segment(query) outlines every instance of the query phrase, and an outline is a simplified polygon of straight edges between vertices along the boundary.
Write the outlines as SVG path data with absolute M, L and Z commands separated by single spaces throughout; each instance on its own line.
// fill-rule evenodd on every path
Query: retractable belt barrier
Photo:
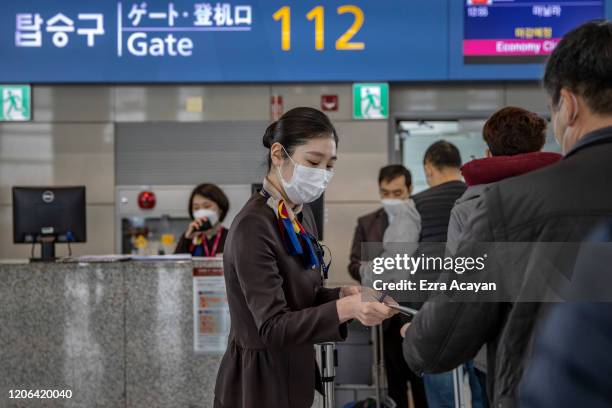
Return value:
M 315 344 L 316 358 L 320 368 L 321 380 L 323 385 L 324 395 L 324 408 L 335 408 L 335 380 L 337 361 L 337 353 L 335 343 L 329 342 L 327 343 Z

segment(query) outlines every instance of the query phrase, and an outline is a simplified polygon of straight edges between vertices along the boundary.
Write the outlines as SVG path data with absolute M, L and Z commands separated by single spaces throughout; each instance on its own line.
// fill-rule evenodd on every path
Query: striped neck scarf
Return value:
M 268 180 L 264 178 L 263 187 L 261 194 L 267 199 L 266 203 L 274 212 L 276 216 L 279 229 L 284 245 L 290 255 L 301 257 L 306 268 L 318 269 L 321 265 L 315 249 L 317 243 L 316 238 L 306 231 L 295 215 L 300 213 L 303 207 L 300 204 L 294 211 L 287 205 L 278 190 L 272 186 Z

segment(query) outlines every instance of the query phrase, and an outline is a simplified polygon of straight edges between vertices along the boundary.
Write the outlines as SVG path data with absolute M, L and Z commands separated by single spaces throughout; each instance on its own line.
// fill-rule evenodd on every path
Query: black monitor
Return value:
M 13 218 L 13 233 L 14 243 L 41 244 L 41 261 L 53 261 L 55 257 L 55 243 L 86 242 L 86 219 L 85 186 L 75 187 L 13 187 L 12 192 Z

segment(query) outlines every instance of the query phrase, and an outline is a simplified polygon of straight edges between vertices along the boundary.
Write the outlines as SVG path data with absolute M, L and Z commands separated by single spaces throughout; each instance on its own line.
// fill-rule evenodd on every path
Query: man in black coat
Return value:
M 385 232 L 389 226 L 389 218 L 393 213 L 385 202 L 391 200 L 409 200 L 412 190 L 412 176 L 409 170 L 402 165 L 389 165 L 380 169 L 378 178 L 379 192 L 382 203 L 382 207 L 358 219 L 353 239 L 348 270 L 353 279 L 361 282 L 361 271 L 362 265 L 371 259 L 363 259 L 362 244 L 367 243 L 382 243 Z M 402 339 L 399 332 L 403 322 L 398 314 L 386 321 L 383 326 L 384 360 L 388 386 L 388 394 L 400 408 L 408 408 L 408 383 L 410 383 L 415 408 L 428 408 L 422 379 L 411 372 L 403 359 L 397 357 L 402 349 Z M 414 235 L 418 238 L 418 229 Z
M 610 384 L 612 373 L 612 303 L 567 301 L 554 307 L 543 324 L 535 342 L 533 359 L 524 376 L 520 391 L 522 408 L 549 408 L 572 407 L 609 408 L 612 404 L 612 395 Z M 609 244 L 601 245 L 586 246 L 575 267 L 575 274 L 572 282 L 583 289 L 602 282 L 602 274 L 609 281 L 612 276 L 612 254 Z M 594 243 L 612 242 L 612 224 L 601 225 L 591 239 Z M 582 292 L 590 300 L 610 300 L 609 285 L 601 286 L 598 290 Z
M 456 146 L 449 142 L 441 140 L 429 146 L 425 153 L 423 161 L 423 167 L 427 182 L 430 188 L 419 193 L 413 197 L 421 218 L 421 232 L 419 242 L 425 244 L 420 246 L 419 253 L 431 257 L 443 256 L 443 245 L 432 245 L 428 243 L 446 243 L 449 222 L 452 209 L 458 199 L 463 195 L 467 188 L 466 184 L 462 180 L 460 169 L 462 164 L 460 153 Z M 452 371 L 438 374 L 429 374 L 424 376 L 424 382 L 429 407 L 447 407 L 454 406 L 453 381 Z M 482 399 L 482 392 L 475 386 L 472 390 L 476 402 Z M 409 306 L 419 308 L 421 304 L 417 302 L 410 302 Z
M 430 188 L 412 196 L 421 217 L 421 232 L 419 242 L 446 242 L 451 211 L 455 203 L 463 194 L 467 187 L 463 180 L 460 172 L 461 162 L 461 156 L 456 146 L 444 140 L 440 140 L 429 146 L 424 155 L 423 166 L 427 182 Z
M 612 220 L 612 191 L 611 187 L 612 164 L 612 22 L 589 22 L 568 33 L 555 49 L 547 64 L 544 85 L 549 97 L 554 132 L 565 156 L 559 163 L 521 176 L 504 180 L 491 186 L 485 193 L 460 240 L 458 256 L 472 256 L 470 242 L 581 242 L 601 221 Z M 483 344 L 487 344 L 488 393 L 495 407 L 515 407 L 518 400 L 518 387 L 531 354 L 533 331 L 545 312 L 539 302 L 522 303 L 450 302 L 439 296 L 427 301 L 406 332 L 403 346 L 405 359 L 416 373 L 447 371 L 473 358 Z M 512 284 L 530 291 L 529 283 L 537 280 L 542 266 L 529 264 L 524 268 L 515 268 L 514 273 L 504 277 Z
M 381 243 L 386 229 L 389 225 L 389 218 L 384 204 L 386 200 L 405 200 L 409 199 L 413 189 L 412 180 L 412 176 L 409 170 L 402 165 L 389 165 L 380 169 L 378 177 L 378 183 L 380 198 L 383 205 L 374 211 L 358 218 L 351 247 L 350 260 L 348 267 L 348 272 L 354 280 L 361 282 L 361 275 L 360 270 L 364 262 L 370 261 L 370 259 L 362 259 L 362 243 Z

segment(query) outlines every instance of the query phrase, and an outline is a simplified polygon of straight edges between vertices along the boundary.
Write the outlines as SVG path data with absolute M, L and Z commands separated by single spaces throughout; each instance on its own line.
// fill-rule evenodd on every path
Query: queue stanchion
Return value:
M 382 339 L 383 333 L 383 329 L 382 324 L 372 327 L 372 337 L 376 371 L 375 374 L 376 398 L 376 408 L 381 408 L 385 399 L 386 389 L 385 378 L 384 355 L 383 343 Z
M 335 380 L 337 361 L 337 355 L 335 343 L 331 342 L 315 344 L 316 358 L 320 368 L 321 377 L 324 393 L 323 397 L 324 403 L 324 408 L 335 408 Z
M 381 394 L 380 379 L 379 372 L 380 374 L 379 363 L 379 351 L 377 345 L 377 326 L 373 326 L 370 331 L 371 335 L 372 350 L 373 366 L 373 379 L 374 383 L 376 404 L 376 408 L 380 408 L 380 400 Z
M 315 356 L 320 369 L 320 375 L 323 387 L 324 394 L 323 398 L 324 408 L 335 408 L 335 384 L 336 368 L 338 364 L 337 352 L 335 343 L 331 342 L 320 343 L 315 345 Z M 331 263 L 331 251 L 329 262 L 325 263 L 325 248 L 329 249 L 319 241 L 316 240 L 315 250 L 320 267 L 319 271 L 321 276 L 321 283 L 323 287 L 327 283 L 329 270 Z
M 464 383 L 464 376 L 463 365 L 459 366 L 452 371 L 453 379 L 454 392 L 455 404 L 455 408 L 466 408 L 465 393 L 464 386 L 463 381 Z

